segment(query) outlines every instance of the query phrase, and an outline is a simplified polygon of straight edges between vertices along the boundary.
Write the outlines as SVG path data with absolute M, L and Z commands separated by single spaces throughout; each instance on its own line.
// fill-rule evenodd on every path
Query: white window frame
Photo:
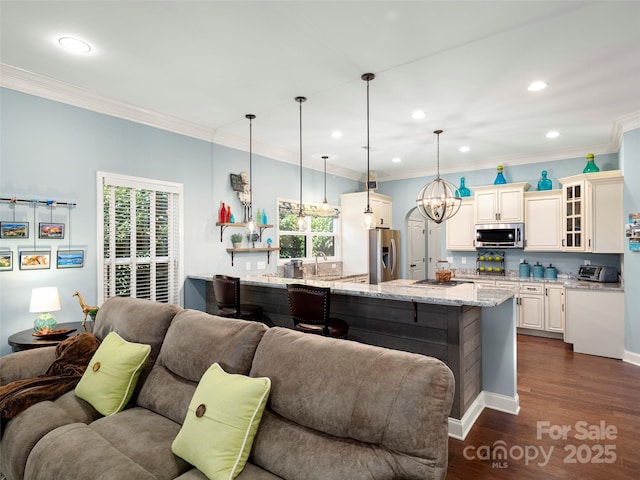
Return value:
M 276 235 L 279 245 L 280 241 L 280 237 L 281 233 L 285 234 L 300 235 L 302 234 L 306 236 L 306 251 L 312 255 L 313 246 L 312 239 L 316 236 L 334 236 L 335 240 L 334 250 L 336 255 L 327 257 L 327 261 L 337 262 L 341 262 L 341 222 L 339 217 L 335 217 L 335 229 L 333 233 L 329 234 L 324 234 L 321 232 L 311 232 L 311 223 L 307 220 L 307 232 L 289 231 L 280 232 L 279 221 L 280 202 L 289 202 L 298 206 L 299 200 L 283 198 L 277 198 L 276 209 L 277 214 L 275 221 Z M 291 261 L 291 258 L 282 259 L 278 257 L 277 265 L 283 265 Z M 302 201 L 304 205 L 311 205 L 320 208 L 322 203 Z M 315 256 L 311 256 L 301 258 L 295 258 L 305 261 L 315 261 Z M 339 209 L 341 207 L 329 204 L 330 209 Z
M 143 189 L 176 194 L 178 199 L 177 206 L 178 212 L 173 224 L 174 236 L 178 244 L 174 249 L 177 263 L 175 267 L 174 274 L 170 276 L 170 302 L 182 306 L 184 305 L 183 293 L 184 269 L 184 230 L 183 225 L 184 211 L 183 184 L 172 182 L 98 171 L 96 175 L 97 209 L 97 238 L 96 242 L 97 248 L 97 297 L 99 306 L 105 301 L 105 283 L 104 226 L 104 184 L 135 189 Z M 148 258 L 137 258 L 133 254 L 128 263 L 132 265 L 151 263 L 154 259 Z M 112 267 L 122 260 L 116 260 L 115 255 L 111 255 L 111 263 Z

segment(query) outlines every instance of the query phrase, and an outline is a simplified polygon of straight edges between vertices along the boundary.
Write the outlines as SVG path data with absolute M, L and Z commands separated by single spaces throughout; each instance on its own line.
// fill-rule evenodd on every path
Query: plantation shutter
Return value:
M 181 304 L 180 291 L 183 276 L 181 234 L 182 228 L 182 185 L 141 178 L 102 173 L 98 172 L 100 210 L 103 214 L 99 222 L 99 242 L 103 242 L 99 254 L 99 302 L 114 296 L 142 298 L 166 303 Z

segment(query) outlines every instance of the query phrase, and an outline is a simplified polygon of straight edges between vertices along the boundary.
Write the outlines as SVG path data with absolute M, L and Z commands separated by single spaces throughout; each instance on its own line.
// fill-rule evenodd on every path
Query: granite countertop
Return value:
M 454 279 L 474 281 L 477 280 L 487 280 L 505 282 L 517 282 L 538 283 L 562 285 L 566 288 L 595 290 L 624 291 L 624 286 L 620 283 L 604 283 L 578 280 L 575 278 L 560 278 L 554 279 L 526 277 L 522 277 L 511 275 L 466 274 L 457 274 Z
M 515 296 L 516 288 L 501 287 L 485 285 L 476 285 L 470 282 L 462 283 L 455 286 L 440 286 L 420 285 L 414 280 L 395 280 L 375 285 L 323 280 L 295 279 L 264 275 L 241 277 L 241 284 L 278 288 L 286 288 L 287 283 L 301 283 L 331 288 L 333 293 L 348 295 L 423 303 L 457 306 L 467 305 L 485 307 L 497 306 Z

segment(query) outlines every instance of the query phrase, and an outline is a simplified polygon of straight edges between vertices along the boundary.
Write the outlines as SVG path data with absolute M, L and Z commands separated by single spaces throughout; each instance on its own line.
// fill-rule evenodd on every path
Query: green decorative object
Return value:
M 586 159 L 587 157 L 587 163 L 584 169 L 583 168 L 583 173 L 595 173 L 600 171 L 599 167 L 595 164 L 594 157 L 595 159 L 594 154 L 590 153 L 588 153 Z
M 37 333 L 44 329 L 53 330 L 57 327 L 57 322 L 54 317 L 51 313 L 42 313 L 35 319 L 34 324 L 34 329 Z
M 551 180 L 547 178 L 547 172 L 548 171 L 544 170 L 541 173 L 541 177 L 538 183 L 538 189 L 539 191 L 550 190 L 552 189 L 552 182 Z
M 465 182 L 465 177 L 461 177 L 460 180 L 460 185 L 456 192 L 456 197 L 469 197 L 471 194 L 470 190 L 466 187 Z
M 494 185 L 506 184 L 507 182 L 503 174 L 503 166 L 498 164 L 497 169 L 497 174 L 496 178 L 494 182 Z

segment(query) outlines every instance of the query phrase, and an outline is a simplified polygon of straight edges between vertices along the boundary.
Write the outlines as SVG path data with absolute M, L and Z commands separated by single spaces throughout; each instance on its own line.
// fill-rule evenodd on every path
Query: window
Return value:
M 100 305 L 107 297 L 118 296 L 142 298 L 166 303 L 181 304 L 180 292 L 183 275 L 182 240 L 182 184 L 97 172 L 98 192 L 98 300 Z
M 311 259 L 320 254 L 324 254 L 328 257 L 339 257 L 339 210 L 333 206 L 326 214 L 322 209 L 320 204 L 305 204 L 305 214 L 307 218 L 307 230 L 303 232 L 295 231 L 295 224 L 299 210 L 299 204 L 289 201 L 279 200 L 278 217 L 279 259 Z

